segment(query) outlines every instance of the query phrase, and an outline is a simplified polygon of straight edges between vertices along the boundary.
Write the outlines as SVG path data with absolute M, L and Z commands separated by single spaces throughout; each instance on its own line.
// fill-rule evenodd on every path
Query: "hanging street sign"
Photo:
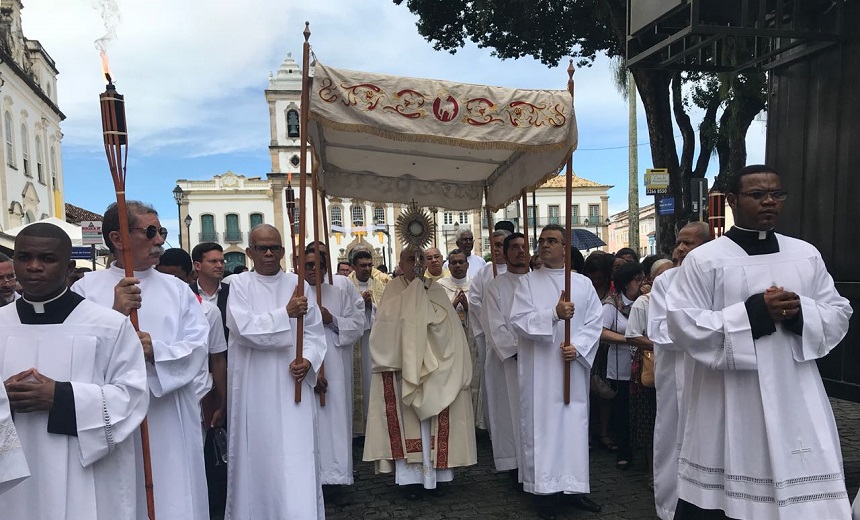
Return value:
M 102 221 L 83 221 L 81 224 L 82 241 L 80 242 L 84 245 L 99 245 L 103 244 L 102 229 Z
M 657 195 L 668 194 L 668 190 L 670 182 L 668 169 L 662 168 L 654 168 L 652 169 L 647 169 L 645 175 L 645 181 L 646 195 Z

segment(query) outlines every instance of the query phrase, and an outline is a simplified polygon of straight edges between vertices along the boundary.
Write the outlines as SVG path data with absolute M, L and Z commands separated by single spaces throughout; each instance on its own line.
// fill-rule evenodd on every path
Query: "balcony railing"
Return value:
M 572 225 L 575 227 L 583 227 L 587 228 L 606 227 L 606 217 L 602 215 L 597 215 L 588 217 L 578 216 L 572 216 Z M 565 216 L 557 217 L 538 217 L 536 223 L 537 227 L 542 227 L 550 224 L 565 225 Z M 527 218 L 526 220 L 529 230 L 535 226 L 535 218 Z M 517 219 L 509 219 L 516 223 Z
M 203 231 L 199 233 L 199 242 L 218 242 L 218 233 L 214 231 Z
M 229 230 L 224 232 L 224 241 L 228 243 L 241 243 L 243 240 L 243 235 L 241 231 L 237 230 Z

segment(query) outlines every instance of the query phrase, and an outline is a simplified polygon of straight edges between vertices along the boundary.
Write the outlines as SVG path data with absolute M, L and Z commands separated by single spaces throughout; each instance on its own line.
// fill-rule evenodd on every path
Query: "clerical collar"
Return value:
M 771 254 L 779 252 L 779 243 L 773 230 L 761 231 L 742 228 L 738 226 L 734 226 L 724 234 L 744 250 L 747 254 L 751 256 L 767 254 Z
M 33 302 L 22 297 L 16 301 L 16 307 L 20 320 L 22 324 L 58 324 L 63 323 L 77 306 L 84 299 L 80 295 L 66 289 L 59 295 L 49 300 L 40 302 Z
M 468 276 L 464 276 L 464 277 L 459 279 L 452 276 L 451 277 L 451 278 L 453 282 L 456 286 L 461 286 L 466 284 L 468 280 Z

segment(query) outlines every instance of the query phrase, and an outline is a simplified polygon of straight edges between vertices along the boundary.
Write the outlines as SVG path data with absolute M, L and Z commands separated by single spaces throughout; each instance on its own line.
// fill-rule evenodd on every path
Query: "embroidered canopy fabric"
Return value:
M 577 145 L 577 131 L 571 95 L 565 90 L 554 91 L 511 89 L 434 80 L 391 76 L 329 68 L 316 62 L 310 95 L 308 136 L 320 161 L 319 185 L 328 195 L 384 202 L 418 202 L 421 206 L 465 210 L 481 208 L 484 186 L 488 187 L 488 205 L 497 208 L 519 196 L 521 190 L 539 185 L 546 177 L 556 174 Z

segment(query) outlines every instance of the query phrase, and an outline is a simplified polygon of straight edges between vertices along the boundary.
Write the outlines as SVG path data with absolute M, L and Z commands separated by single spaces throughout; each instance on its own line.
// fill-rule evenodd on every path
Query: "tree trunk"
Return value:
M 644 107 L 648 126 L 653 168 L 667 168 L 670 176 L 669 196 L 674 196 L 676 201 L 681 201 L 681 174 L 678 156 L 673 136 L 672 113 L 669 96 L 672 73 L 668 71 L 649 69 L 634 69 L 633 73 L 638 91 Z M 670 253 L 674 245 L 675 237 L 675 226 L 677 219 L 675 215 L 668 215 L 659 217 L 659 229 L 656 230 L 657 250 L 662 253 Z

